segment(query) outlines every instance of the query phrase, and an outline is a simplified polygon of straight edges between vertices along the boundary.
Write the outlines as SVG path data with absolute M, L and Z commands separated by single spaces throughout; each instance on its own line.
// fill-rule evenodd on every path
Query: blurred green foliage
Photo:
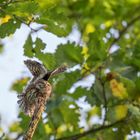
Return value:
M 85 102 L 91 106 L 90 110 L 84 113 L 88 116 L 84 119 L 89 130 L 95 128 L 110 124 L 125 118 L 125 122 L 110 127 L 101 131 L 97 131 L 96 134 L 92 132 L 79 139 L 84 140 L 126 140 L 130 134 L 140 131 L 140 66 L 140 0 L 50 0 L 0 0 L 0 38 L 6 37 L 14 33 L 22 24 L 26 24 L 31 29 L 24 46 L 24 55 L 30 58 L 36 57 L 50 70 L 65 63 L 71 68 L 78 64 L 80 68 L 76 70 L 71 70 L 52 79 L 50 81 L 53 86 L 53 94 L 46 106 L 46 111 L 47 116 L 42 119 L 34 135 L 33 140 L 46 140 L 70 136 L 76 134 L 82 134 L 85 130 L 79 124 L 81 113 L 81 108 L 76 101 L 82 97 L 86 97 Z M 54 53 L 46 53 L 42 50 L 46 49 L 46 45 L 39 37 L 33 42 L 31 34 L 40 30 L 33 29 L 29 26 L 33 22 L 38 23 L 43 25 L 42 29 L 46 31 L 54 34 L 60 37 L 67 37 L 75 26 L 80 33 L 80 39 L 75 36 L 80 42 L 68 42 L 65 44 L 60 44 Z M 29 123 L 29 118 L 20 112 L 19 113 L 20 122 L 14 122 L 9 129 L 9 133 L 5 137 L 5 139 L 10 140 L 10 134 L 15 133 L 19 136 L 26 131 L 26 129 Z M 95 77 L 95 81 L 90 88 L 79 87 L 74 90 L 71 94 L 69 90 L 78 81 L 84 81 L 87 76 L 90 78 L 93 74 Z M 24 77 L 18 80 L 13 84 L 12 89 L 20 93 L 29 79 Z M 103 121 L 98 121 L 94 124 L 91 120 L 95 117 L 97 117 Z M 117 48 L 117 50 L 112 52 L 112 50 Z M 132 139 L 136 139 L 135 135 Z

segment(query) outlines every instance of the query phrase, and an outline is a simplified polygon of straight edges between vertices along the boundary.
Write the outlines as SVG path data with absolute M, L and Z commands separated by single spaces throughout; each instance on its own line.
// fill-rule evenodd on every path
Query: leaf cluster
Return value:
M 31 30 L 24 45 L 24 55 L 30 58 L 38 58 L 45 66 L 49 70 L 51 70 L 58 66 L 65 64 L 69 65 L 69 70 L 63 74 L 52 78 L 50 81 L 53 86 L 53 94 L 46 106 L 45 116 L 40 123 L 33 139 L 35 140 L 56 139 L 58 138 L 67 139 L 67 137 L 78 135 L 81 140 L 105 139 L 112 140 L 116 139 L 123 140 L 133 133 L 134 137 L 136 132 L 140 132 L 140 112 L 139 108 L 140 100 L 140 44 L 140 33 L 139 31 L 140 27 L 139 0 L 128 0 L 124 1 L 120 0 L 98 0 L 51 0 L 53 1 L 45 0 L 40 1 L 38 0 L 0 0 L 0 39 L 13 34 L 23 23 Z M 59 37 L 67 37 L 75 26 L 80 33 L 79 42 L 68 42 L 64 44 L 59 44 L 54 53 L 46 53 L 47 45 L 37 36 L 35 42 L 32 38 L 32 34 L 38 32 L 42 29 Z M 20 134 L 24 132 L 28 123 L 29 118 L 24 116 L 22 113 L 19 113 L 20 122 L 14 122 L 8 132 Z M 79 125 L 82 112 L 87 116 L 82 120 L 84 120 L 88 129 L 105 128 L 100 130 L 95 133 L 90 132 L 85 134 L 85 129 Z M 15 82 L 11 88 L 20 93 L 27 79 L 23 78 Z M 89 104 L 90 108 L 89 110 L 84 110 L 76 101 L 84 99 L 83 105 Z M 82 85 L 77 87 L 76 84 L 81 82 L 85 82 L 87 78 L 90 86 L 86 88 Z M 31 23 L 37 23 L 42 25 L 41 28 L 35 29 L 31 27 Z M 95 81 L 92 83 L 89 82 L 94 75 Z M 124 122 L 118 124 L 114 123 L 123 119 Z M 73 70 L 77 66 L 80 68 Z M 69 91 L 74 88 L 73 92 Z M 95 123 L 94 119 L 98 119 Z M 106 125 L 110 125 L 110 127 L 106 127 Z

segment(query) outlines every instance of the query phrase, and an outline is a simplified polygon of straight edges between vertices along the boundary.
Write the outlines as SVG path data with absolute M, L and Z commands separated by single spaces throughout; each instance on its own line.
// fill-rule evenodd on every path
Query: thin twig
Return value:
M 101 81 L 102 89 L 103 96 L 104 102 L 104 106 L 105 112 L 103 121 L 103 125 L 105 125 L 105 123 L 107 116 L 107 111 L 108 109 L 107 104 L 107 100 L 105 90 L 105 82 L 103 81 Z
M 71 136 L 59 138 L 56 140 L 78 140 L 78 139 L 86 136 L 90 134 L 93 134 L 102 130 L 104 130 L 115 126 L 116 125 L 121 124 L 119 123 L 124 123 L 125 121 L 125 119 L 121 119 L 123 120 L 120 120 L 108 125 L 103 125 L 97 128 L 94 128 L 82 133 L 76 134 Z
M 19 140 L 23 135 L 23 133 L 19 133 L 15 139 L 13 140 Z
M 26 25 L 30 28 L 31 32 L 32 33 L 37 32 L 42 29 L 43 29 L 44 26 L 38 27 L 40 28 L 35 29 L 30 26 L 31 22 L 31 21 L 28 23 L 26 22 L 18 16 L 17 15 L 13 15 L 13 17 L 22 23 Z
M 39 27 L 36 29 L 32 28 L 30 25 L 32 21 L 31 21 L 28 23 L 25 21 L 20 17 L 14 14 L 10 14 L 5 11 L 6 10 L 0 9 L 0 11 L 4 13 L 4 14 L 8 14 L 12 16 L 13 18 L 26 25 L 30 28 L 31 32 L 32 33 L 37 32 L 44 28 L 44 26 Z
M 109 49 L 108 47 L 108 52 L 110 50 L 113 45 L 121 39 L 121 38 L 132 25 L 139 20 L 140 20 L 140 15 L 134 18 L 129 22 L 128 23 L 126 27 L 119 31 L 119 37 L 118 38 L 114 38 L 114 39 L 111 43 Z

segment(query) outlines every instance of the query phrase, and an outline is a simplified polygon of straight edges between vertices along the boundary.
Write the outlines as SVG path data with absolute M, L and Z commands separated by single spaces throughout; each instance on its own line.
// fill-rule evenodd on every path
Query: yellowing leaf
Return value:
M 84 65 L 84 67 L 86 70 L 90 70 L 90 68 L 87 64 L 86 62 Z
M 113 78 L 110 82 L 110 87 L 112 91 L 113 96 L 117 97 L 121 99 L 127 98 L 128 96 L 126 89 L 123 84 L 124 83 L 121 83 L 114 79 Z
M 8 22 L 11 18 L 11 16 L 7 15 L 3 18 L 0 18 L 0 25 L 1 25 Z
M 62 133 L 67 130 L 67 126 L 64 124 L 63 124 L 57 128 L 57 136 L 61 136 Z
M 87 54 L 88 52 L 88 47 L 83 47 L 82 50 L 82 54 Z
M 24 77 L 26 78 L 22 78 L 16 81 L 18 83 L 25 84 L 29 81 L 29 77 Z
M 84 62 L 83 67 L 81 71 L 81 75 L 82 74 L 88 75 L 90 73 L 89 69 L 90 71 L 90 68 L 86 62 L 85 64 Z
M 83 40 L 86 42 L 90 41 L 89 40 L 88 34 L 91 33 L 95 32 L 96 29 L 95 28 L 93 24 L 92 23 L 88 23 L 85 28 L 83 38 Z
M 45 127 L 45 129 L 47 133 L 48 134 L 52 133 L 52 129 L 50 128 L 48 124 L 46 124 Z
M 26 78 L 21 78 L 15 81 L 12 86 L 11 89 L 17 91 L 19 93 L 21 93 L 22 89 L 23 91 L 23 86 L 25 86 L 29 80 L 31 78 L 27 77 L 24 77 Z
M 127 0 L 129 3 L 134 4 L 139 4 L 140 2 L 140 0 Z
M 86 25 L 85 34 L 88 35 L 90 33 L 96 32 L 94 31 L 96 30 L 93 24 L 89 23 Z
M 34 20 L 33 16 L 28 16 L 28 19 L 27 24 L 29 24 L 29 23 L 34 21 Z
M 94 108 L 93 106 L 89 112 L 89 114 L 90 116 L 97 115 L 101 112 L 100 111 L 99 107 L 94 106 Z
M 0 132 L 3 132 L 3 130 L 0 126 Z
M 126 105 L 119 105 L 115 107 L 115 118 L 118 120 L 123 118 L 126 117 L 128 109 Z
M 111 20 L 109 20 L 104 23 L 105 25 L 105 27 L 110 27 L 113 23 L 113 21 Z
M 73 125 L 72 125 L 69 123 L 67 124 L 68 130 L 72 132 L 74 128 Z
M 82 50 L 81 54 L 83 54 L 85 59 L 87 59 L 89 57 L 88 50 L 88 46 L 87 48 L 86 46 L 82 48 Z
M 106 9 L 111 9 L 111 6 L 109 2 L 105 1 L 103 1 L 103 5 L 104 5 Z
M 84 131 L 84 129 L 82 128 L 80 128 L 80 133 L 83 133 Z
M 36 0 L 39 4 L 41 8 L 49 8 L 55 5 L 60 1 L 58 0 L 50 0 L 52 1 L 46 0 Z
M 93 5 L 95 5 L 96 1 L 97 0 L 89 0 L 89 3 Z
M 13 132 L 21 132 L 22 130 L 20 127 L 20 126 L 19 122 L 14 122 L 10 127 L 10 131 Z

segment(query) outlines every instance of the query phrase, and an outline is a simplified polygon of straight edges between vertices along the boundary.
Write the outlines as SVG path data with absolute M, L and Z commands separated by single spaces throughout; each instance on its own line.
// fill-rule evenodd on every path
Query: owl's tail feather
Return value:
M 33 116 L 35 108 L 35 105 L 28 102 L 25 95 L 23 94 L 19 95 L 18 96 L 19 100 L 16 102 L 20 105 L 19 106 L 25 114 L 31 117 Z
M 61 66 L 57 68 L 51 72 L 51 76 L 53 76 L 60 73 L 64 72 L 67 68 L 68 67 L 64 65 L 62 66 Z
M 42 78 L 45 80 L 47 80 L 52 76 L 56 75 L 65 71 L 66 71 L 67 67 L 68 66 L 62 65 L 64 66 L 61 66 L 52 71 L 48 72 L 46 73 L 48 74 L 44 74 L 46 75 Z

